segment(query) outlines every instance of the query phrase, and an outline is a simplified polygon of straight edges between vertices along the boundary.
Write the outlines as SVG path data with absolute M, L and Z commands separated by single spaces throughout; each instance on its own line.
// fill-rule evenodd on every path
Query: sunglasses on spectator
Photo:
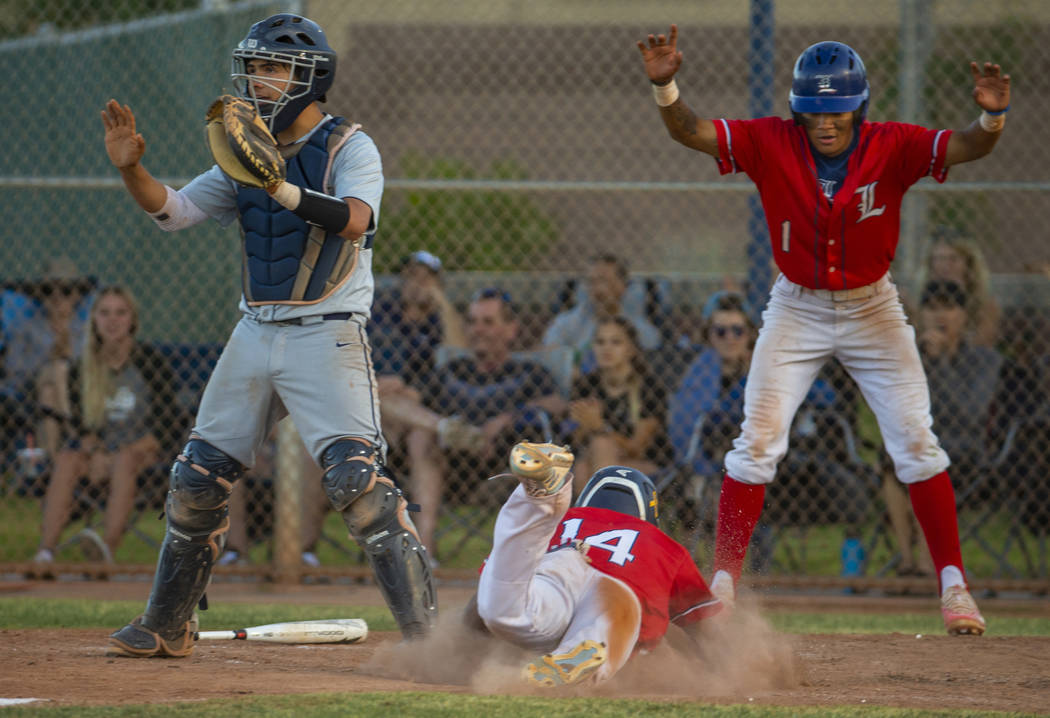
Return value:
M 731 332 L 733 336 L 738 338 L 744 336 L 746 332 L 746 327 L 741 324 L 735 324 L 733 325 L 713 325 L 711 328 L 712 333 L 719 338 L 725 338 Z
M 487 287 L 476 291 L 472 298 L 472 302 L 488 299 L 498 299 L 508 305 L 512 305 L 512 299 L 509 293 L 505 290 L 495 287 Z

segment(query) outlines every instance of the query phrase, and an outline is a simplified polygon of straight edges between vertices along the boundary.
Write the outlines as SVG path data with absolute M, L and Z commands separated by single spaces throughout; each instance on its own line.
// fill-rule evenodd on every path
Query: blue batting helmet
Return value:
M 835 114 L 855 111 L 858 124 L 865 119 L 869 98 L 869 86 L 863 61 L 853 49 L 840 42 L 826 41 L 812 45 L 802 52 L 795 63 L 789 100 L 792 113 Z
M 642 519 L 654 525 L 658 525 L 658 504 L 656 488 L 651 479 L 643 473 L 635 469 L 622 466 L 608 466 L 593 474 L 581 492 L 575 504 L 578 507 L 595 507 L 616 511 Z
M 260 116 L 274 134 L 286 129 L 304 109 L 314 101 L 324 102 L 326 93 L 333 84 L 336 66 L 336 53 L 329 45 L 322 29 L 318 24 L 304 17 L 282 12 L 255 23 L 233 52 L 231 77 L 240 96 L 253 102 Z M 291 74 L 288 83 L 265 79 L 246 72 L 248 60 L 271 61 L 291 66 Z M 255 98 L 252 82 L 268 85 L 280 95 L 276 99 Z

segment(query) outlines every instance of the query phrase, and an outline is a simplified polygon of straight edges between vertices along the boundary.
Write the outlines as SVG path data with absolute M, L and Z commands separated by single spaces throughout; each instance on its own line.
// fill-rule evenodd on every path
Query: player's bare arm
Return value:
M 688 147 L 716 156 L 718 151 L 716 129 L 709 119 L 700 118 L 677 93 L 674 77 L 682 63 L 682 54 L 677 48 L 678 27 L 672 24 L 668 35 L 648 35 L 647 41 L 638 41 L 637 45 L 642 55 L 647 75 L 656 89 L 661 116 L 672 138 Z
M 974 83 L 973 96 L 975 102 L 982 111 L 981 116 L 966 128 L 953 133 L 948 143 L 945 162 L 948 166 L 977 159 L 990 153 L 1001 135 L 1010 101 L 1010 76 L 1002 74 L 1000 65 L 987 62 L 980 68 L 976 62 L 970 62 L 970 68 Z
M 140 163 L 145 151 L 145 141 L 141 133 L 137 133 L 135 116 L 128 105 L 121 106 L 116 100 L 110 99 L 101 113 L 102 120 L 105 130 L 105 142 L 106 150 L 111 162 L 120 172 L 123 181 L 128 191 L 142 209 L 153 214 L 158 211 L 166 204 L 167 192 L 163 184 L 156 180 Z

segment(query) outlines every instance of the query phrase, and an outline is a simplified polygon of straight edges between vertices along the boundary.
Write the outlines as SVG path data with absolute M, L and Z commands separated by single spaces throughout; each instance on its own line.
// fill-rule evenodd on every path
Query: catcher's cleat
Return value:
M 527 494 L 535 497 L 550 496 L 558 492 L 572 477 L 571 469 L 574 461 L 574 457 L 569 447 L 548 443 L 539 443 L 521 442 L 513 447 L 510 453 L 509 467 L 511 472 L 524 486 Z
M 135 657 L 188 657 L 194 649 L 196 615 L 188 622 L 178 636 L 169 640 L 144 626 L 141 616 L 110 636 L 108 655 Z
M 947 633 L 951 635 L 982 635 L 986 629 L 986 625 L 973 598 L 964 586 L 950 586 L 941 597 L 941 609 Z
M 584 640 L 565 654 L 547 654 L 526 665 L 522 675 L 525 682 L 532 685 L 550 687 L 580 683 L 590 678 L 607 661 L 607 651 L 604 643 L 591 640 Z

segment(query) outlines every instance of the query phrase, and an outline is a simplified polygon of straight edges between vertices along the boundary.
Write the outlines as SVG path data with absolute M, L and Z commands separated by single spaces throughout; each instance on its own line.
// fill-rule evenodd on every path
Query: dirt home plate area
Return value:
M 966 709 L 1050 713 L 1050 637 L 996 637 L 995 615 L 1050 617 L 1047 601 L 984 601 L 990 634 L 980 638 L 906 634 L 872 635 L 796 635 L 776 633 L 763 618 L 779 611 L 912 613 L 938 610 L 933 598 L 793 597 L 762 596 L 755 607 L 739 611 L 721 628 L 734 637 L 712 648 L 704 659 L 685 661 L 673 650 L 676 634 L 649 655 L 635 657 L 612 684 L 560 691 L 556 694 L 788 706 L 887 706 L 933 710 Z M 157 703 L 272 694 L 425 690 L 487 694 L 531 693 L 514 680 L 526 655 L 463 631 L 453 620 L 473 590 L 460 586 L 441 589 L 443 622 L 429 639 L 408 649 L 395 632 L 371 631 L 364 644 L 303 646 L 237 642 L 200 643 L 191 658 L 139 660 L 106 656 L 107 630 L 2 630 L 0 636 L 0 698 L 29 697 L 47 699 L 50 705 Z M 306 586 L 290 588 L 231 583 L 214 585 L 208 592 L 214 602 L 382 605 L 378 592 L 370 586 Z M 30 599 L 50 597 L 145 600 L 149 586 L 143 583 L 40 583 L 6 585 L 0 595 Z M 235 628 L 207 625 L 206 613 L 202 629 Z

